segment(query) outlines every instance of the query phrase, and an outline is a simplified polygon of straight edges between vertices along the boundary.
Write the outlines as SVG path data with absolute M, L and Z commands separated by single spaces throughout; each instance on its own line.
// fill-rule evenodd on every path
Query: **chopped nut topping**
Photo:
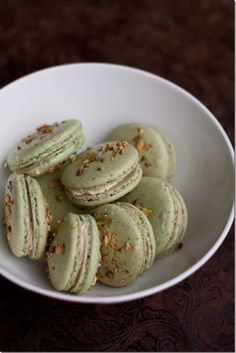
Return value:
M 45 124 L 41 126 L 36 129 L 39 133 L 46 134 L 53 131 L 53 127 L 55 126 L 51 125 L 49 125 Z
M 112 271 L 108 271 L 107 270 L 106 275 L 109 279 L 113 279 L 114 277 L 114 273 Z
M 21 140 L 22 142 L 26 144 L 30 144 L 31 143 L 33 139 L 32 135 L 29 135 L 27 136 Z
M 144 208 L 142 208 L 142 212 L 147 216 L 145 217 L 148 217 L 152 215 L 153 211 L 152 209 Z
M 101 259 L 103 260 L 101 261 L 105 261 L 108 260 L 108 256 L 106 255 L 102 255 Z
M 110 239 L 108 235 L 106 234 L 104 237 L 104 245 L 105 247 L 108 246 L 109 242 L 110 244 Z
M 142 211 L 145 215 L 145 216 L 149 217 L 153 212 L 153 210 L 148 208 L 143 207 L 138 200 L 134 200 L 133 205 Z
M 134 137 L 133 141 L 135 142 L 135 146 L 136 148 L 139 152 L 143 149 L 145 145 L 143 135 L 144 129 L 138 128 L 138 134 Z
M 50 189 L 54 189 L 61 188 L 62 186 L 61 181 L 58 179 L 53 179 L 48 182 L 48 186 Z
M 55 248 L 55 253 L 58 255 L 62 255 L 64 253 L 65 249 L 64 245 L 62 244 L 57 244 Z
M 128 242 L 126 242 L 124 246 L 124 250 L 128 251 L 132 249 L 132 247 L 130 243 Z
M 85 169 L 86 168 L 83 167 L 79 168 L 79 169 L 76 174 L 77 176 L 81 176 L 83 173 Z
M 107 214 L 103 214 L 99 220 L 97 221 L 98 225 L 107 225 L 111 223 L 111 220 Z
M 73 155 L 69 157 L 69 161 L 72 165 L 77 159 L 77 156 L 75 155 Z
M 63 194 L 58 194 L 60 195 L 56 195 L 55 197 L 57 201 L 63 201 L 65 199 L 65 195 Z
M 144 147 L 144 142 L 143 138 L 138 138 L 136 142 L 136 145 L 135 146 L 138 151 L 141 151 Z

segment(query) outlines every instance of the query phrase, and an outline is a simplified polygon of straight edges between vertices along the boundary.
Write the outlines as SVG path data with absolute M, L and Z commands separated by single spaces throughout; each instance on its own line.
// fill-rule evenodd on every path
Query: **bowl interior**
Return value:
M 3 164 L 8 152 L 20 138 L 41 124 L 76 117 L 82 121 L 86 140 L 84 147 L 103 141 L 104 137 L 113 127 L 126 122 L 144 122 L 159 128 L 174 144 L 176 150 L 177 170 L 173 183 L 182 195 L 187 205 L 189 216 L 189 224 L 182 249 L 154 264 L 151 269 L 129 286 L 115 289 L 98 284 L 87 293 L 81 296 L 59 293 L 52 289 L 43 270 L 45 261 L 33 262 L 24 258 L 15 258 L 9 251 L 2 224 L 0 230 L 0 271 L 4 276 L 25 287 L 50 296 L 80 302 L 115 302 L 136 298 L 159 291 L 179 281 L 194 271 L 211 256 L 223 240 L 232 222 L 233 189 L 234 175 L 232 148 L 223 130 L 207 109 L 193 97 L 177 86 L 156 76 L 134 69 L 114 65 L 98 64 L 76 64 L 62 66 L 38 72 L 12 83 L 1 90 L 0 99 L 0 113 L 2 125 L 0 130 L 1 146 L 0 155 L 1 197 L 3 201 L 4 188 L 8 173 Z M 0 206 L 1 218 L 3 213 L 3 202 Z

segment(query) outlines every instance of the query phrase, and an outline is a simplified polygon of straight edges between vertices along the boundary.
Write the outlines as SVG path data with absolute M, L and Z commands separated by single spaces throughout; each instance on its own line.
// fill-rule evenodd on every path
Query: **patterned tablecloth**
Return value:
M 227 0 L 83 0 L 34 1 L 29 0 L 0 0 L 0 87 L 21 76 L 42 68 L 63 63 L 92 61 L 124 64 L 147 70 L 162 76 L 180 85 L 192 93 L 210 109 L 223 126 L 232 142 L 234 133 L 233 60 L 233 1 Z M 214 256 L 197 272 L 176 286 L 147 298 L 117 305 L 78 305 L 52 300 L 27 291 L 16 286 L 5 279 L 0 277 L 0 350 L 13 351 L 234 351 L 234 236 L 232 228 L 226 239 Z

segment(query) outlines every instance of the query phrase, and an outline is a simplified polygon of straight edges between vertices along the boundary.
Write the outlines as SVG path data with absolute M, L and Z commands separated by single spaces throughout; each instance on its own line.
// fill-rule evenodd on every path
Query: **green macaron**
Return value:
M 118 199 L 133 189 L 139 182 L 142 176 L 142 170 L 138 162 L 138 154 L 136 149 L 125 141 L 114 141 L 97 145 L 80 154 L 70 163 L 66 166 L 62 174 L 61 179 L 63 185 L 70 200 L 74 203 L 80 206 L 91 207 L 113 201 Z
M 38 259 L 43 256 L 45 250 L 51 217 L 49 212 L 47 203 L 43 195 L 40 187 L 37 181 L 33 177 L 13 173 L 9 178 L 6 186 L 5 197 L 5 213 L 4 222 L 6 227 L 7 237 L 12 253 L 18 257 L 27 256 L 33 259 Z
M 52 216 L 51 227 L 51 231 L 53 232 L 57 226 L 58 223 L 65 217 L 68 212 L 71 212 L 76 214 L 85 213 L 70 202 L 65 193 L 64 188 L 60 180 L 61 175 L 63 168 L 60 169 L 53 171 L 55 172 L 45 174 L 41 176 L 36 179 L 40 185 L 43 194 L 47 200 L 49 206 L 49 210 Z
M 183 199 L 177 190 L 172 185 L 157 178 L 151 177 L 143 177 L 138 186 L 127 195 L 125 195 L 121 200 L 132 204 L 149 215 L 148 219 L 152 225 L 156 241 L 156 258 L 164 256 L 174 251 L 182 242 L 187 226 L 187 210 Z
M 108 204 L 99 206 L 93 210 L 92 214 L 96 219 L 100 234 L 101 242 L 101 250 L 102 260 L 101 265 L 98 270 L 98 277 L 99 281 L 107 285 L 115 287 L 125 286 L 132 282 L 152 265 L 155 255 L 155 239 L 151 225 L 146 216 L 134 206 L 127 203 L 117 203 L 115 204 Z
M 72 119 L 49 125 L 44 125 L 39 127 L 30 135 L 23 138 L 11 152 L 7 155 L 7 164 L 12 172 L 16 172 L 26 174 L 32 176 L 39 176 L 58 167 L 74 153 L 78 151 L 84 142 L 84 138 L 81 124 L 79 120 Z
M 126 123 L 115 128 L 105 137 L 108 141 L 121 139 L 126 140 L 131 144 L 134 145 L 139 153 L 139 158 L 141 166 L 143 170 L 143 175 L 157 177 L 167 181 L 170 181 L 174 175 L 176 163 L 174 147 L 167 137 L 162 134 L 158 129 L 142 123 Z
M 91 215 L 77 215 L 72 213 L 68 213 L 63 221 L 57 228 L 55 237 L 50 244 L 49 250 L 47 253 L 47 259 L 49 274 L 49 278 L 52 285 L 57 291 L 68 291 L 72 293 L 85 293 L 90 287 L 96 283 L 96 276 L 101 257 L 100 250 L 100 240 L 97 226 L 95 221 Z

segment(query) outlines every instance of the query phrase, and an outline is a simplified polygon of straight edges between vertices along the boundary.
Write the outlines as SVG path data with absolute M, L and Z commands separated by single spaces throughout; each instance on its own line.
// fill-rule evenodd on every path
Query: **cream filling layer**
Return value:
M 180 227 L 182 223 L 182 210 L 181 203 L 176 195 L 174 194 L 173 198 L 175 210 L 175 215 L 174 226 L 172 231 L 171 236 L 172 241 L 169 245 L 166 250 L 167 250 L 173 246 L 175 244 L 173 242 L 177 240 L 180 232 Z
M 112 182 L 103 186 L 88 190 L 79 191 L 66 189 L 68 193 L 72 195 L 73 197 L 88 196 L 97 196 L 107 191 L 111 191 L 118 187 L 122 186 L 123 185 L 136 173 L 137 167 L 137 165 L 133 170 L 122 179 L 120 181 Z
M 80 219 L 80 226 L 79 224 L 80 230 L 80 236 L 78 240 L 79 242 L 78 251 L 79 249 L 79 254 L 77 260 L 75 264 L 74 271 L 72 271 L 76 273 L 76 275 L 72 285 L 70 289 L 73 290 L 76 286 L 80 279 L 81 271 L 85 256 L 85 240 L 86 228 L 87 228 L 86 224 L 82 221 Z
M 33 219 L 33 214 L 31 200 L 29 189 L 29 187 L 25 178 L 24 177 L 27 194 L 27 196 L 29 215 L 29 224 L 28 222 L 29 229 L 28 227 L 27 242 L 28 247 L 27 250 L 27 255 L 30 257 L 32 257 L 34 252 L 34 246 L 35 246 L 34 242 L 34 238 Z

